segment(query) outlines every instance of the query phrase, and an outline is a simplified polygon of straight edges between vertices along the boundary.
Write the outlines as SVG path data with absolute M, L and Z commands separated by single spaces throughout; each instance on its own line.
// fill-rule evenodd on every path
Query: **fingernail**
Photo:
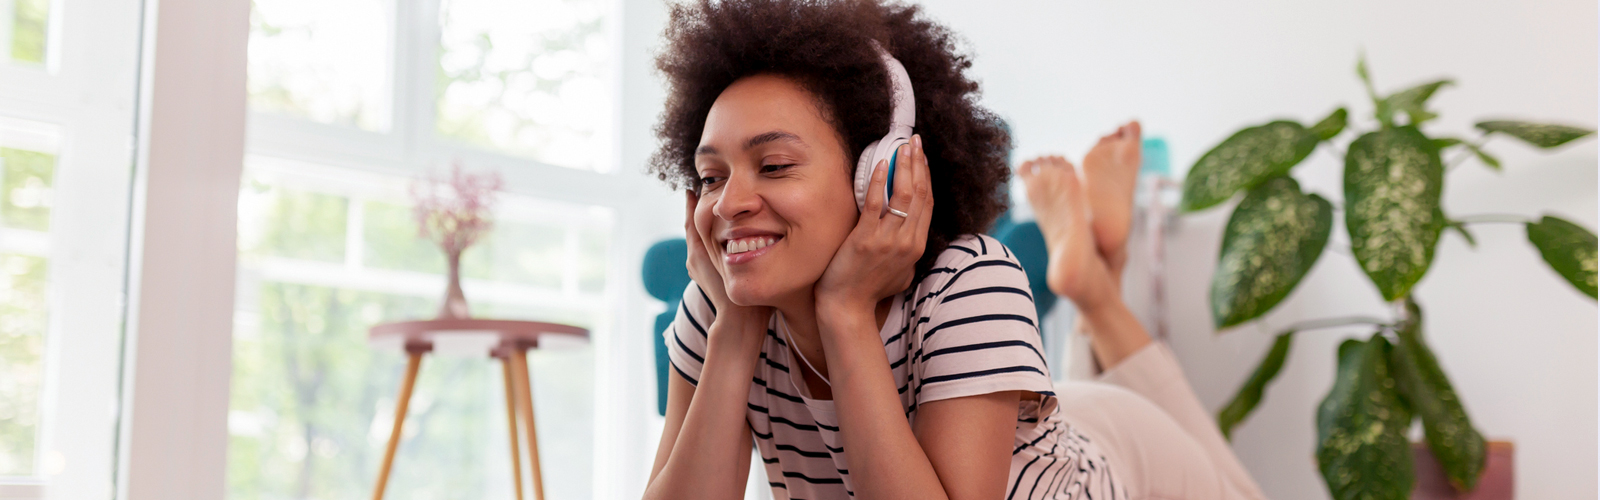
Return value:
M 923 148 L 922 140 L 920 134 L 915 134 L 913 137 L 916 146 L 919 150 Z

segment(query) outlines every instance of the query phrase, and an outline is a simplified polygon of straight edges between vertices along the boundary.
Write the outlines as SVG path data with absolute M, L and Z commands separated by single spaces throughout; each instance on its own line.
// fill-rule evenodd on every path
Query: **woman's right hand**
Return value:
M 715 313 L 713 324 L 719 323 L 728 324 L 735 321 L 740 325 L 760 324 L 760 334 L 765 335 L 765 325 L 771 314 L 771 307 L 741 306 L 733 303 L 728 299 L 723 279 L 719 268 L 712 259 L 707 249 L 710 244 L 697 229 L 694 216 L 698 202 L 698 194 L 693 190 L 687 190 L 686 195 L 685 236 L 688 249 L 688 257 L 686 265 L 690 278 L 704 291 Z M 713 325 L 707 325 L 708 330 L 721 330 L 709 328 Z M 752 328 L 736 328 L 741 331 Z

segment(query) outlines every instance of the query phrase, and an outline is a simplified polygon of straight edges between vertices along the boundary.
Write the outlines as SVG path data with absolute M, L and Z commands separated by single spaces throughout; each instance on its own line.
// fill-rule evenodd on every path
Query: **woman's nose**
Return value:
M 762 202 L 752 176 L 733 173 L 725 182 L 720 197 L 713 208 L 714 214 L 725 220 L 732 220 L 758 211 Z

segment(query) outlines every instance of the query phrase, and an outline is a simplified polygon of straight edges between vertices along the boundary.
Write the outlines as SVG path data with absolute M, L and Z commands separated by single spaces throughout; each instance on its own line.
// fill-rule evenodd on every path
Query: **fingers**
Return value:
M 925 247 L 926 240 L 930 225 L 935 201 L 932 192 L 932 185 L 930 168 L 921 135 L 913 135 L 912 143 L 913 189 L 913 202 L 912 207 L 918 211 L 912 216 L 916 219 L 913 226 L 916 230 L 916 242 L 919 247 Z
M 916 167 L 910 153 L 913 148 L 909 143 L 896 148 L 896 154 L 893 192 L 888 202 L 888 207 L 904 212 L 914 207 L 913 193 L 916 188 L 914 181 Z
M 888 160 L 881 160 L 874 167 L 867 191 L 865 202 L 862 209 L 860 224 L 865 224 L 869 221 L 876 221 L 883 215 L 885 203 L 884 195 L 888 164 Z
M 692 190 L 686 190 L 686 197 L 685 220 L 684 226 L 685 230 L 685 236 L 690 245 L 694 246 L 699 244 L 698 233 L 694 224 L 694 214 L 698 200 L 697 194 Z

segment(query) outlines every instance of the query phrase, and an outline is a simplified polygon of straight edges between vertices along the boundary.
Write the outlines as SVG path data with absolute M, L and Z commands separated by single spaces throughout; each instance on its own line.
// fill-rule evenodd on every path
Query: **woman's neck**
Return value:
M 782 319 L 791 337 L 784 341 L 791 344 L 790 348 L 804 356 L 821 376 L 825 378 L 829 375 L 821 339 L 814 295 L 808 291 L 804 296 L 773 307 L 782 314 Z M 879 301 L 874 309 L 875 323 L 877 331 L 881 331 L 890 311 L 894 297 L 890 296 Z

